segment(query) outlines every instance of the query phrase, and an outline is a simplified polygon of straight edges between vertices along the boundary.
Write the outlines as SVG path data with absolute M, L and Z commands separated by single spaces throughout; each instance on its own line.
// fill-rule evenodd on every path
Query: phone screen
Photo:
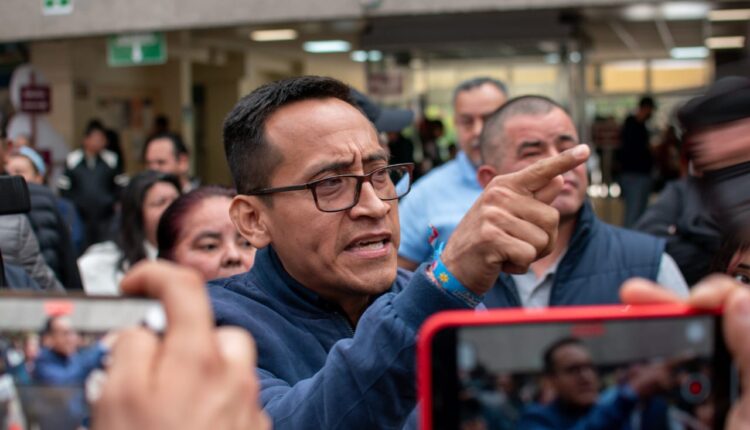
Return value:
M 730 397 L 730 361 L 723 344 L 718 316 L 702 316 L 547 323 L 498 324 L 449 328 L 436 333 L 432 348 L 433 428 L 454 430 L 571 429 L 722 429 Z
M 146 325 L 163 328 L 163 311 L 157 301 L 142 299 L 101 298 L 66 296 L 45 296 L 15 293 L 2 293 L 0 297 L 0 429 L 50 429 L 61 430 L 86 428 L 90 426 L 90 401 L 99 395 L 109 352 L 119 328 Z

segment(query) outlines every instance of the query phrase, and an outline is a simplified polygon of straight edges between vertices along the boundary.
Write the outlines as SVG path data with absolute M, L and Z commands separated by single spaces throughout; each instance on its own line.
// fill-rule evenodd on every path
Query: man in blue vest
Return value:
M 597 218 L 586 198 L 587 180 L 586 167 L 582 164 L 563 175 L 564 183 L 563 189 L 551 204 L 560 213 L 559 236 L 552 252 L 531 264 L 529 270 L 506 271 L 500 275 L 496 285 L 485 297 L 484 303 L 489 307 L 541 307 L 555 305 L 611 304 L 620 302 L 619 290 L 622 283 L 633 276 L 655 280 L 683 297 L 688 293 L 687 286 L 676 264 L 664 251 L 664 241 L 647 235 L 614 227 L 604 223 Z M 562 107 L 552 100 L 541 96 L 522 96 L 509 101 L 487 119 L 480 141 L 483 164 L 478 171 L 479 182 L 485 187 L 490 185 L 494 177 L 518 171 L 538 161 L 555 155 L 579 144 L 578 134 L 572 120 Z

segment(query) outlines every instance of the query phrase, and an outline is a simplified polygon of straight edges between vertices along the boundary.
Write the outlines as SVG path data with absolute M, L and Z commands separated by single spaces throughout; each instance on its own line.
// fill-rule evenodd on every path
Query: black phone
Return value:
M 448 430 L 627 429 L 722 429 L 733 394 L 737 391 L 730 358 L 723 341 L 720 314 L 699 312 L 681 305 L 637 306 L 616 306 L 504 310 L 484 312 L 454 312 L 438 315 L 426 323 L 420 334 L 418 372 L 423 429 Z
M 0 429 L 76 430 L 90 427 L 90 401 L 99 395 L 110 348 L 115 340 L 117 329 L 135 326 L 148 326 L 160 332 L 166 323 L 160 303 L 151 299 L 71 295 L 54 295 L 12 291 L 0 293 Z

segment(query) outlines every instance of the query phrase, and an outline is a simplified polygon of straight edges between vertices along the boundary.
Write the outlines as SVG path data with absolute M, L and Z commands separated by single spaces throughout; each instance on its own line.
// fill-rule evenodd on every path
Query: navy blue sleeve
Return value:
M 352 338 L 340 340 L 331 349 L 322 368 L 311 377 L 292 385 L 263 369 L 259 369 L 261 384 L 261 400 L 276 430 L 293 429 L 351 429 L 360 428 L 401 429 L 416 405 L 416 361 L 415 350 L 416 334 L 423 321 L 435 312 L 451 309 L 468 309 L 463 303 L 433 284 L 425 275 L 423 265 L 411 279 L 403 291 L 397 294 L 386 294 L 374 302 L 363 315 Z
M 40 356 L 35 365 L 34 374 L 34 381 L 43 384 L 61 386 L 81 386 L 90 372 L 101 366 L 102 361 L 106 353 L 105 349 L 97 343 L 97 344 L 79 352 L 70 364 L 66 366 L 56 361 L 51 354 L 47 354 Z
M 530 408 L 521 418 L 518 428 L 526 430 L 550 430 L 564 428 L 571 430 L 611 430 L 621 428 L 629 419 L 637 403 L 637 398 L 634 392 L 628 387 L 620 387 L 611 400 L 598 403 L 585 415 L 577 420 L 572 426 L 562 422 L 563 418 L 556 414 L 549 408 Z

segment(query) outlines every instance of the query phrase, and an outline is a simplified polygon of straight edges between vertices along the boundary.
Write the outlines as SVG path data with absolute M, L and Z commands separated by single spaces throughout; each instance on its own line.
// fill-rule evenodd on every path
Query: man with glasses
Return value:
M 242 99 L 227 117 L 224 126 L 225 149 L 238 191 L 229 212 L 240 233 L 258 249 L 253 269 L 245 274 L 210 283 L 209 289 L 218 325 L 244 326 L 256 338 L 262 403 L 276 429 L 403 428 L 416 406 L 415 340 L 417 331 L 426 317 L 440 310 L 467 309 L 477 306 L 502 269 L 521 270 L 550 249 L 556 234 L 557 212 L 547 204 L 562 185 L 558 175 L 585 161 L 589 148 L 582 146 L 513 175 L 498 178 L 467 216 L 472 223 L 455 231 L 456 246 L 449 240 L 440 258 L 412 273 L 397 270 L 397 250 L 399 243 L 398 198 L 409 192 L 411 164 L 390 165 L 372 124 L 350 101 L 348 86 L 331 78 L 299 77 L 265 85 Z M 513 208 L 500 223 L 492 214 L 500 205 Z M 488 234 L 476 235 L 476 227 Z
M 498 80 L 486 77 L 480 77 L 465 81 L 458 85 L 453 93 L 454 122 L 458 146 L 460 151 L 454 159 L 434 169 L 416 183 L 411 193 L 401 202 L 399 207 L 402 238 L 399 250 L 399 265 L 412 271 L 421 263 L 429 260 L 434 252 L 429 240 L 431 227 L 437 233 L 439 242 L 446 242 L 459 222 L 482 192 L 482 188 L 477 179 L 477 168 L 481 163 L 479 148 L 479 137 L 486 118 L 503 104 L 507 98 L 506 86 Z
M 489 307 L 536 307 L 620 303 L 619 288 L 628 278 L 637 277 L 655 280 L 683 298 L 688 294 L 687 286 L 674 260 L 664 252 L 665 242 L 651 236 L 611 226 L 598 219 L 586 197 L 588 182 L 586 167 L 582 164 L 564 174 L 564 186 L 551 205 L 560 212 L 557 241 L 551 253 L 531 264 L 528 271 L 501 273 L 494 288 L 485 297 L 484 303 Z M 478 172 L 479 183 L 489 185 L 495 177 L 519 171 L 540 160 L 547 159 L 579 144 L 578 134 L 572 120 L 562 107 L 552 100 L 541 96 L 522 96 L 510 100 L 487 120 L 480 139 L 483 163 Z
M 527 408 L 521 418 L 517 428 L 527 430 L 558 429 L 590 429 L 625 430 L 633 428 L 634 423 L 639 424 L 634 428 L 649 429 L 671 429 L 666 401 L 658 396 L 671 388 L 674 381 L 672 369 L 685 360 L 673 359 L 629 368 L 626 380 L 600 394 L 602 382 L 588 349 L 578 338 L 568 337 L 556 341 L 546 349 L 543 356 L 545 377 L 555 396 L 554 402 L 544 405 L 533 405 Z

